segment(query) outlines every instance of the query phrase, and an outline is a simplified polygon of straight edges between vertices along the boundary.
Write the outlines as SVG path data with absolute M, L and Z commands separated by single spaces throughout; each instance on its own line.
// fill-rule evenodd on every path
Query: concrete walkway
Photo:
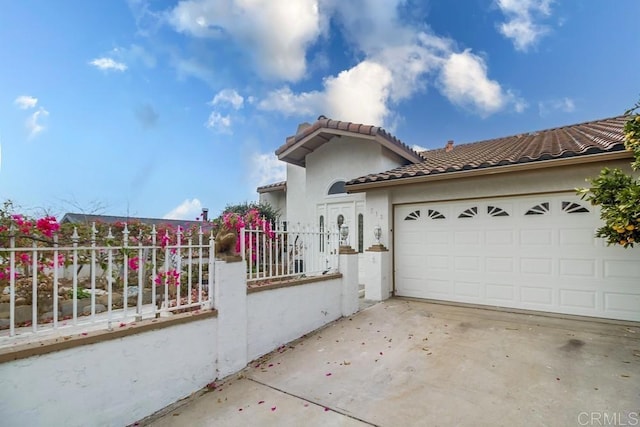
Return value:
M 339 320 L 331 325 L 258 360 L 238 375 L 219 383 L 199 396 L 176 405 L 162 417 L 146 423 L 156 427 L 175 426 L 465 426 L 505 426 L 640 425 L 640 325 L 576 320 L 458 307 L 397 299 L 392 299 L 365 309 L 352 317 Z M 616 418 L 617 425 L 603 422 Z

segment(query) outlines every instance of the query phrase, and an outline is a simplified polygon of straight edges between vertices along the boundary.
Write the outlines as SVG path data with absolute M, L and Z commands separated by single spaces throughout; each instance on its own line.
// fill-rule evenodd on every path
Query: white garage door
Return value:
M 602 239 L 594 238 L 594 231 L 600 224 L 599 216 L 593 207 L 571 194 L 549 195 L 401 205 L 395 207 L 394 241 L 395 251 L 395 295 L 617 319 L 640 321 L 640 248 L 626 249 L 619 247 L 607 247 Z

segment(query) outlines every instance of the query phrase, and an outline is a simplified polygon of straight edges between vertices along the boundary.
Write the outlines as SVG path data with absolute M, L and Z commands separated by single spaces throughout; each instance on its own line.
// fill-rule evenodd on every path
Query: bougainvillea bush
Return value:
M 95 277 L 95 287 L 105 289 L 110 282 L 112 292 L 123 292 L 125 284 L 147 290 L 154 286 L 161 288 L 157 290 L 158 300 L 163 299 L 163 293 L 175 300 L 178 288 L 187 303 L 198 301 L 187 292 L 198 282 L 199 270 L 203 271 L 204 280 L 208 275 L 209 246 L 212 231 L 210 224 L 206 224 L 204 233 L 196 226 L 187 230 L 164 225 L 154 227 L 138 222 L 108 224 L 104 223 L 86 224 L 59 224 L 53 216 L 34 218 L 15 212 L 12 203 L 7 200 L 0 209 L 0 286 L 3 302 L 8 302 L 9 287 L 13 279 L 15 285 L 16 305 L 33 303 L 33 281 L 36 280 L 38 312 L 51 311 L 54 289 L 54 276 L 57 276 L 59 299 L 73 299 L 73 292 L 69 292 L 73 271 L 69 269 L 75 265 L 79 292 L 75 295 L 85 295 L 81 290 L 91 288 L 91 276 Z M 189 271 L 188 244 L 202 244 L 202 248 L 193 248 L 191 252 L 191 275 Z M 115 298 L 114 309 L 123 304 L 121 298 Z M 13 250 L 14 269 L 11 268 L 11 254 Z M 202 256 L 202 267 L 196 265 Z M 191 277 L 191 287 L 186 281 Z

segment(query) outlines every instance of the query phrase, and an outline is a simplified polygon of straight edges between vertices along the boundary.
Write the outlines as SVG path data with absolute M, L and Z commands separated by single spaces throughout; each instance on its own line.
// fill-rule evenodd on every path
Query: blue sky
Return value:
M 321 114 L 335 119 L 381 125 L 409 145 L 430 148 L 443 147 L 450 138 L 458 144 L 618 115 L 637 101 L 640 95 L 637 71 L 640 67 L 640 2 L 636 0 L 594 1 L 512 0 L 419 1 L 415 0 L 191 0 L 67 1 L 4 0 L 0 7 L 0 200 L 11 199 L 28 212 L 94 211 L 104 214 L 194 219 L 205 206 L 216 216 L 226 204 L 258 199 L 254 188 L 284 178 L 284 169 L 272 154 L 302 121 L 312 122 Z

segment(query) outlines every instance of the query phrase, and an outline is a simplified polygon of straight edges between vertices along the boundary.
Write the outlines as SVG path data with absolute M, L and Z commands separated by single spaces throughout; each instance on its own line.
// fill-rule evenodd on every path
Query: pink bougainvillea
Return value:
M 275 238 L 275 233 L 272 229 L 271 223 L 260 216 L 258 209 L 251 209 L 243 216 L 234 212 L 230 212 L 223 214 L 222 218 L 224 226 L 231 230 L 235 230 L 238 236 L 242 228 L 253 230 L 258 230 L 264 232 L 268 239 L 271 240 Z M 257 233 L 247 233 L 244 237 L 245 250 L 254 262 L 256 261 L 256 253 L 255 249 L 258 243 Z M 239 237 L 236 241 L 236 252 L 241 252 L 241 241 Z
M 167 284 L 172 286 L 176 286 L 176 287 L 180 285 L 180 273 L 175 269 L 171 269 L 166 272 L 159 272 L 154 280 L 155 286 L 160 286 L 164 284 L 166 279 Z

